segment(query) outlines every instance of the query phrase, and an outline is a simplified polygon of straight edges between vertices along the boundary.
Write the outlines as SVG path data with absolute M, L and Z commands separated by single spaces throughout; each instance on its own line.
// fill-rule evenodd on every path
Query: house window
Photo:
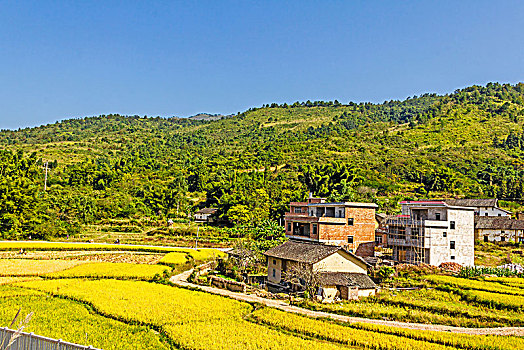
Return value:
M 485 213 L 485 216 L 488 216 L 488 213 Z
M 343 210 L 339 210 L 339 218 L 343 218 L 344 217 Z
M 272 277 L 275 278 L 276 276 L 276 270 L 274 269 L 272 269 Z
M 348 224 L 349 226 L 353 226 L 354 224 L 354 218 L 348 218 Z
M 302 213 L 302 208 L 294 208 L 294 212 L 297 213 Z
M 317 224 L 312 224 L 312 233 L 313 235 L 317 235 Z
M 488 242 L 488 238 L 489 239 L 487 235 L 485 235 L 484 238 L 484 242 Z
M 503 242 L 505 241 L 505 237 L 503 235 L 501 238 L 502 243 Z
M 291 223 L 288 223 L 287 230 L 289 233 L 291 230 Z
M 455 256 L 451 256 L 451 260 L 455 260 Z
M 435 214 L 436 220 L 440 220 L 441 218 L 441 214 L 439 213 L 437 213 Z
M 447 232 L 443 232 L 443 237 L 447 237 Z
M 450 241 L 450 249 L 455 249 L 455 241 Z
M 348 236 L 348 242 L 349 244 L 353 244 L 354 240 L 354 236 Z
M 499 216 L 501 216 L 500 212 L 498 215 Z
M 276 259 L 273 259 L 273 265 L 276 265 Z
M 455 221 L 450 221 L 450 229 L 455 229 Z

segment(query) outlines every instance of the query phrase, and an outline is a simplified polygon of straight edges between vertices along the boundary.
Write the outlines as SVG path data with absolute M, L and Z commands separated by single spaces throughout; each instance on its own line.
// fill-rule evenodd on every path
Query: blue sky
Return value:
M 515 1 L 174 1 L 4 1 L 0 2 L 0 128 L 15 128 L 51 123 L 61 119 L 113 113 L 155 116 L 187 116 L 202 112 L 230 114 L 267 103 L 313 100 L 365 101 L 380 102 L 429 92 L 446 93 L 465 86 L 493 81 L 515 83 L 524 80 L 524 3 Z

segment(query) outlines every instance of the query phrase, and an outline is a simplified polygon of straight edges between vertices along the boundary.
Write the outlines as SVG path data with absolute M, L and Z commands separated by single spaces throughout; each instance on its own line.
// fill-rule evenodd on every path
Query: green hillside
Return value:
M 111 115 L 67 120 L 39 127 L 0 132 L 0 162 L 2 173 L 0 180 L 0 232 L 5 237 L 64 235 L 78 233 L 83 226 L 111 219 L 161 220 L 178 216 L 185 217 L 197 207 L 205 205 L 219 207 L 222 218 L 239 223 L 254 224 L 268 218 L 279 218 L 290 201 L 303 199 L 309 192 L 335 200 L 376 201 L 383 211 L 395 212 L 400 199 L 439 197 L 496 197 L 507 200 L 510 207 L 522 198 L 524 166 L 524 84 L 514 85 L 491 83 L 485 87 L 473 86 L 443 96 L 428 94 L 399 101 L 388 101 L 381 104 L 310 101 L 285 105 L 272 104 L 217 120 L 204 120 Z M 44 192 L 43 161 L 49 161 L 48 189 Z

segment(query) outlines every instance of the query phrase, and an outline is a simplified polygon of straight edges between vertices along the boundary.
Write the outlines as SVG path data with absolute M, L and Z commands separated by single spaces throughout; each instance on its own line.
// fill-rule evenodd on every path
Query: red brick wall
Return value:
M 345 246 L 359 256 L 374 256 L 375 236 L 375 210 L 372 208 L 355 208 L 347 207 L 345 210 L 346 225 L 342 225 L 330 224 L 331 225 L 321 224 L 319 226 L 319 239 L 321 240 L 342 241 L 341 245 Z M 353 225 L 351 226 L 347 225 L 347 219 L 353 218 Z M 348 243 L 348 236 L 353 236 L 353 244 Z

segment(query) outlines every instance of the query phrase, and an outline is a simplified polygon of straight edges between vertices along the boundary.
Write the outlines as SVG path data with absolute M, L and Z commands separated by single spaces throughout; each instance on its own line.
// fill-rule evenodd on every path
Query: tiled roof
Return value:
M 508 217 L 497 217 L 483 216 L 475 217 L 475 229 L 513 230 L 524 230 L 524 220 L 518 220 L 512 219 Z
M 201 209 L 194 214 L 213 214 L 219 209 L 213 208 L 204 208 L 202 209 Z
M 378 287 L 371 279 L 368 275 L 361 273 L 334 272 L 321 272 L 319 278 L 322 285 L 358 287 L 360 289 L 374 289 Z
M 474 207 L 496 207 L 498 202 L 496 198 L 492 198 L 490 199 L 446 199 L 445 201 L 448 205 L 453 206 Z
M 363 259 L 346 250 L 342 247 L 333 245 L 329 245 L 318 243 L 311 243 L 299 242 L 292 240 L 290 240 L 278 246 L 270 249 L 264 253 L 267 256 L 282 259 L 305 263 L 315 263 L 341 250 L 357 259 L 366 265 L 369 265 Z

